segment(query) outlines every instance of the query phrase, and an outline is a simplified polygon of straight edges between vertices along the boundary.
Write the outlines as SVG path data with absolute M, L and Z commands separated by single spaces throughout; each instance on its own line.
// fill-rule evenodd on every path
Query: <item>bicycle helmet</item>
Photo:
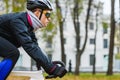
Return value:
M 27 0 L 27 9 L 30 10 L 34 10 L 35 8 L 39 8 L 43 10 L 47 10 L 45 9 L 50 10 L 52 10 L 52 5 L 49 0 Z

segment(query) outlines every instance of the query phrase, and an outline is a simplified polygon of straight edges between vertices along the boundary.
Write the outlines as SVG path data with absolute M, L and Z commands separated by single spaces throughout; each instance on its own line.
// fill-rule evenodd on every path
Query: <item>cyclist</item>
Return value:
M 17 61 L 20 54 L 20 53 L 18 50 L 19 47 L 22 46 L 24 50 L 28 53 L 30 57 L 34 59 L 36 62 L 37 63 L 41 65 L 46 72 L 47 73 L 50 75 L 54 75 L 59 77 L 63 77 L 67 72 L 67 70 L 63 67 L 61 67 L 52 63 L 47 56 L 43 53 L 38 45 L 37 40 L 35 36 L 34 31 L 35 31 L 39 28 L 45 27 L 50 21 L 50 13 L 52 10 L 52 6 L 49 0 L 28 0 L 27 3 L 27 11 L 25 12 L 13 13 L 5 14 L 0 16 L 0 57 L 3 57 L 3 59 L 0 63 L 0 80 L 5 80 L 8 76 L 9 74 L 12 70 Z

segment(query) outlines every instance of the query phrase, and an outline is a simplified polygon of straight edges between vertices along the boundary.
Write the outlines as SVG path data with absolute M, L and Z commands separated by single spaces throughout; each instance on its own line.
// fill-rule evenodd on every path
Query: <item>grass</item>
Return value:
M 106 74 L 101 73 L 94 75 L 93 75 L 90 73 L 82 73 L 78 76 L 75 76 L 71 74 L 67 74 L 66 76 L 62 78 L 52 79 L 50 80 L 120 80 L 120 74 L 116 74 L 111 76 L 106 76 Z
M 102 73 L 97 74 L 99 73 L 95 74 L 97 75 L 93 75 L 90 73 L 82 73 L 78 76 L 74 76 L 73 74 L 68 74 L 62 78 L 48 79 L 51 80 L 120 80 L 120 74 L 115 74 L 111 76 L 106 76 L 106 74 Z M 29 77 L 21 77 L 23 76 L 20 77 L 16 76 L 18 77 L 14 76 L 10 76 L 7 80 L 30 80 Z
M 6 79 L 9 80 L 30 80 L 30 77 L 24 76 L 11 76 L 11 75 Z

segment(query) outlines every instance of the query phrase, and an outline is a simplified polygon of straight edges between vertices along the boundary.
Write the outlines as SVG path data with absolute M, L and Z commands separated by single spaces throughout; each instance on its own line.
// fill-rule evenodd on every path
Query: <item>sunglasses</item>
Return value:
M 46 18 L 50 18 L 51 17 L 51 13 L 46 11 L 43 11 L 44 15 L 45 13 Z

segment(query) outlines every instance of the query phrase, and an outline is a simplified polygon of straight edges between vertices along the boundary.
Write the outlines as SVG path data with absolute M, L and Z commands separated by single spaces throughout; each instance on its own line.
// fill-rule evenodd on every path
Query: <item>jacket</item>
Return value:
M 38 45 L 37 40 L 35 36 L 35 33 L 33 32 L 33 28 L 29 23 L 27 17 L 27 12 L 21 12 L 19 13 L 13 13 L 5 14 L 0 16 L 0 36 L 6 39 L 10 42 L 15 46 L 18 48 L 18 47 L 22 46 L 25 51 L 38 63 L 40 63 L 40 64 L 44 69 L 47 72 L 49 72 L 52 68 L 54 66 L 47 56 L 43 53 Z

